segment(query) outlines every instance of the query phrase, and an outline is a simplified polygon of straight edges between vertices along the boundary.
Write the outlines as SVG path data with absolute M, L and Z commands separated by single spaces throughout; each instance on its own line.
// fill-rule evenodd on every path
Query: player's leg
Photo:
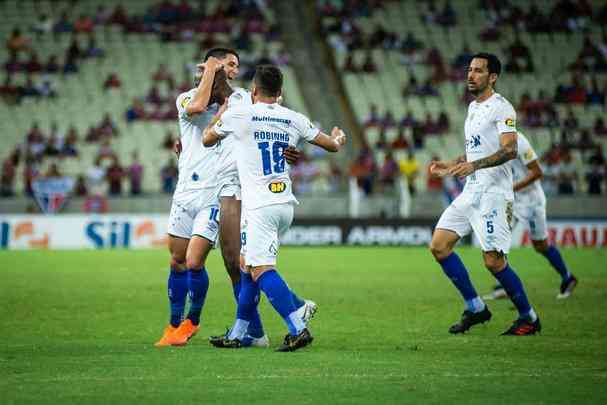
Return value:
M 228 194 L 220 197 L 221 204 L 220 225 L 220 243 L 222 255 L 226 269 L 231 279 L 234 296 L 237 303 L 238 304 L 242 286 L 242 282 L 241 261 L 241 220 L 242 216 L 241 207 L 241 202 L 237 197 L 238 193 L 235 189 L 231 191 L 232 187 L 237 187 L 232 185 L 225 188 L 222 192 Z M 265 335 L 262 323 L 257 308 L 255 308 L 250 324 L 248 332 L 252 339 L 262 339 Z
M 530 231 L 532 241 L 535 251 L 539 253 L 545 257 L 561 278 L 560 292 L 557 296 L 558 299 L 568 298 L 576 286 L 578 282 L 577 278 L 570 273 L 557 247 L 548 242 L 546 214 L 545 206 L 541 206 L 533 208 L 533 215 L 530 221 Z
M 509 264 L 506 257 L 511 245 L 511 234 L 512 202 L 504 199 L 501 195 L 484 194 L 481 198 L 479 209 L 475 211 L 475 216 L 472 225 L 481 245 L 485 267 L 489 270 L 502 286 L 519 312 L 519 316 L 510 329 L 503 334 L 522 335 L 533 334 L 541 330 L 539 318 L 530 304 L 521 280 Z
M 170 316 L 169 325 L 167 325 L 161 338 L 155 345 L 159 347 L 171 345 L 174 334 L 182 321 L 188 288 L 187 287 L 186 255 L 189 239 L 169 234 L 169 245 L 170 259 L 169 274 L 167 284 L 167 288 L 170 307 Z
M 469 277 L 468 271 L 459 257 L 453 250 L 454 246 L 461 237 L 470 233 L 470 224 L 466 212 L 468 206 L 465 196 L 456 200 L 458 206 L 451 204 L 441 216 L 437 225 L 430 245 L 430 249 L 433 255 L 442 268 L 444 272 L 461 294 L 466 306 L 461 321 L 455 324 L 449 329 L 450 333 L 463 333 L 476 324 L 486 322 L 492 317 L 487 307 L 478 295 Z

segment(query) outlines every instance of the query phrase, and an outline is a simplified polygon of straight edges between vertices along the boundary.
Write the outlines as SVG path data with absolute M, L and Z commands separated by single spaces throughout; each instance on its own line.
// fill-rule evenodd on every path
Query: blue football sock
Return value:
M 302 307 L 306 303 L 301 299 L 299 298 L 293 290 L 291 290 L 291 292 L 294 304 L 296 309 L 298 309 Z
M 182 320 L 188 291 L 188 273 L 185 271 L 178 271 L 171 269 L 168 280 L 168 295 L 170 303 L 170 309 L 171 315 L 170 320 L 170 324 L 175 327 L 179 326 Z
M 291 292 L 285 282 L 275 269 L 264 272 L 259 278 L 258 283 L 261 289 L 267 296 L 271 304 L 287 324 L 290 335 L 297 335 L 306 327 L 300 318 L 296 316 L 296 311 Z
M 546 258 L 555 270 L 558 272 L 562 279 L 562 281 L 568 281 L 571 276 L 565 264 L 559 251 L 555 246 L 551 245 L 546 251 L 542 253 Z
M 236 321 L 230 332 L 229 338 L 234 339 L 236 338 L 242 340 L 250 328 L 251 320 L 255 315 L 259 298 L 259 287 L 254 283 L 250 274 L 242 273 L 241 276 L 241 287 L 238 302 L 236 318 Z
M 263 327 L 258 310 L 257 305 L 250 320 L 249 318 L 248 334 L 255 338 L 263 337 L 265 333 Z M 248 274 L 241 271 L 241 281 L 233 285 L 233 290 L 235 298 L 237 303 L 239 302 L 239 295 L 242 288 L 242 279 Z M 257 292 L 257 302 L 259 302 L 259 287 L 255 282 L 254 287 Z M 249 274 L 248 277 L 252 277 Z
M 480 299 L 471 282 L 467 270 L 459 257 L 454 251 L 448 256 L 439 262 L 444 272 L 459 291 L 463 298 L 469 311 L 474 312 L 481 312 L 485 307 L 484 302 Z
M 189 275 L 189 294 L 191 303 L 189 312 L 187 318 L 191 320 L 194 325 L 198 325 L 200 322 L 200 316 L 206 297 L 209 285 L 209 281 L 208 274 L 204 266 L 201 270 L 195 270 L 191 269 L 188 271 Z
M 505 268 L 501 271 L 493 274 L 496 279 L 498 280 L 505 290 L 518 311 L 520 319 L 529 317 L 533 321 L 535 321 L 535 313 L 532 309 L 527 297 L 522 283 L 520 279 L 510 266 L 507 264 Z

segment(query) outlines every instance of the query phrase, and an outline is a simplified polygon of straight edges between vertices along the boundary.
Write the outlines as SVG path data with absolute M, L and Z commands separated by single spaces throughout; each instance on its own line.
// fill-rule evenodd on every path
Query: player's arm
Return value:
M 324 149 L 329 152 L 338 152 L 342 146 L 346 143 L 347 138 L 345 133 L 338 127 L 333 127 L 330 135 L 325 134 L 321 131 L 311 140 L 309 142 Z
M 453 176 L 461 177 L 465 177 L 480 169 L 493 167 L 501 165 L 517 157 L 517 132 L 507 132 L 500 135 L 500 149 L 493 154 L 475 161 L 458 163 L 458 164 L 448 169 L 448 173 Z
M 451 161 L 434 161 L 430 167 L 430 171 L 433 176 L 439 177 L 443 177 L 449 174 L 449 169 L 460 163 L 466 162 L 466 155 L 462 155 Z
M 216 125 L 219 121 L 227 108 L 227 102 L 223 104 L 204 130 L 202 137 L 202 142 L 205 147 L 210 147 L 215 145 L 220 139 L 224 138 L 228 134 L 221 133 L 217 130 Z
M 526 165 L 528 172 L 527 176 L 520 180 L 519 182 L 515 183 L 513 188 L 515 192 L 516 192 L 543 178 L 543 172 L 537 160 L 533 160 Z
M 204 68 L 203 74 L 194 97 L 189 101 L 185 107 L 186 113 L 191 116 L 206 111 L 211 95 L 215 74 L 222 66 L 218 59 L 214 57 L 210 57 L 205 63 L 197 65 L 199 69 Z

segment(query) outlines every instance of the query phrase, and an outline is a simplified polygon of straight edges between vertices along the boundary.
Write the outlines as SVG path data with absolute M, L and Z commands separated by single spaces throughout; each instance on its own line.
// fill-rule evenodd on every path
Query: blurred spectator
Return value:
M 441 111 L 437 120 L 436 125 L 436 132 L 440 134 L 444 134 L 450 130 L 450 122 L 448 114 L 444 111 Z
M 78 141 L 78 134 L 75 127 L 72 124 L 68 130 L 68 132 L 66 136 L 65 141 L 64 147 L 62 153 L 66 156 L 77 156 L 78 154 L 76 144 Z
M 60 66 L 58 62 L 57 57 L 56 55 L 51 55 L 48 60 L 48 61 L 44 67 L 44 71 L 47 73 L 51 74 L 58 73 L 60 69 Z
M 77 60 L 75 57 L 66 57 L 66 59 L 63 68 L 63 72 L 64 74 L 68 74 L 77 73 L 79 69 L 78 67 Z
M 63 12 L 53 27 L 53 32 L 56 34 L 71 32 L 73 31 L 73 24 L 69 21 L 67 12 Z
M 401 160 L 399 163 L 400 170 L 407 184 L 409 191 L 412 196 L 416 194 L 416 189 L 415 180 L 419 173 L 419 165 L 411 149 L 409 149 L 408 153 L 406 158 Z
M 122 181 L 125 174 L 123 168 L 119 163 L 118 158 L 114 158 L 111 164 L 106 171 L 106 178 L 108 185 L 108 189 L 109 195 L 114 196 L 118 196 L 122 194 Z
M 346 72 L 357 73 L 359 70 L 354 61 L 353 53 L 349 52 L 346 57 L 345 64 L 344 62 L 343 70 Z
M 575 164 L 572 159 L 571 155 L 569 151 L 565 151 L 562 156 L 560 161 L 557 166 L 558 190 L 559 194 L 569 195 L 575 193 L 575 187 L 577 179 L 577 169 Z
M 403 127 L 402 126 L 399 130 L 397 137 L 394 139 L 391 145 L 391 149 L 396 150 L 404 149 L 408 149 L 409 148 L 409 144 L 405 136 L 405 131 Z
M 106 90 L 114 88 L 120 88 L 121 86 L 121 82 L 118 76 L 115 72 L 111 73 L 110 73 L 106 79 L 103 84 L 103 89 Z
M 102 166 L 100 157 L 93 162 L 93 165 L 87 170 L 86 175 L 86 179 L 88 187 L 90 191 L 94 192 L 98 191 L 101 187 L 106 176 L 106 169 Z
M 400 171 L 399 165 L 396 161 L 391 151 L 388 151 L 385 156 L 384 161 L 380 168 L 379 173 L 379 181 L 382 188 L 387 187 L 394 187 L 395 183 L 398 178 Z
M 371 104 L 369 114 L 364 123 L 366 127 L 378 125 L 380 120 L 378 111 L 377 106 L 376 104 Z
M 162 192 L 169 194 L 173 193 L 175 188 L 178 172 L 177 166 L 176 166 L 174 161 L 171 157 L 167 164 L 161 168 L 160 175 L 161 180 Z
M 39 83 L 35 85 L 38 94 L 43 97 L 53 98 L 57 96 L 56 86 L 50 76 L 44 74 L 40 79 Z
M 154 83 L 166 82 L 169 88 L 175 88 L 175 80 L 171 72 L 167 68 L 166 64 L 160 64 L 158 70 L 152 75 L 152 79 Z
M 547 155 L 544 159 L 544 165 L 542 166 L 543 172 L 542 185 L 545 192 L 547 196 L 555 196 L 558 192 L 558 167 L 554 159 Z
M 373 58 L 373 55 L 371 51 L 367 51 L 362 67 L 362 71 L 366 73 L 373 73 L 377 72 L 377 66 Z
M 334 192 L 341 190 L 343 185 L 343 173 L 341 167 L 334 160 L 330 160 L 329 167 L 329 175 L 328 177 L 329 191 Z
M 163 104 L 164 100 L 161 96 L 157 85 L 152 85 L 146 97 L 146 102 L 149 103 L 153 104 L 157 106 Z
M 563 129 L 573 131 L 573 130 L 577 130 L 579 127 L 579 122 L 577 118 L 571 109 L 568 109 L 567 115 L 563 122 Z
M 2 165 L 2 172 L 0 178 L 0 197 L 12 197 L 14 194 L 14 186 L 16 174 L 16 170 L 15 166 L 10 158 L 6 158 Z
M 77 38 L 75 37 L 74 37 L 71 42 L 69 47 L 66 52 L 66 59 L 73 59 L 75 60 L 82 57 L 83 53 L 81 49 Z
M 366 196 L 373 192 L 373 180 L 375 176 L 375 164 L 373 154 L 368 147 L 364 147 L 360 152 L 357 158 L 350 166 L 349 173 L 350 177 L 354 177 L 357 181 L 358 186 L 362 189 Z
M 22 96 L 25 97 L 40 97 L 40 93 L 36 87 L 31 77 L 29 75 L 26 80 L 26 82 L 22 89 Z
M 74 195 L 79 197 L 83 197 L 87 195 L 88 191 L 85 178 L 83 175 L 79 175 L 76 180 L 74 187 Z
M 123 25 L 123 26 L 127 24 L 128 22 L 128 17 L 125 8 L 121 4 L 117 4 L 113 10 L 110 16 L 108 21 L 110 24 Z
M 426 180 L 427 178 L 426 185 L 427 191 L 432 192 L 439 192 L 443 190 L 443 178 L 435 176 L 431 173 L 430 169 L 433 163 L 440 160 L 440 159 L 437 155 L 433 155 L 430 162 L 428 164 L 426 171 Z
M 605 123 L 604 119 L 601 117 L 597 117 L 594 124 L 593 128 L 594 134 L 599 136 L 606 135 L 607 135 L 607 126 Z
M 307 193 L 311 192 L 314 180 L 318 178 L 320 174 L 320 171 L 317 164 L 313 161 L 303 152 L 302 155 L 295 166 L 291 170 L 291 175 L 293 179 L 294 189 L 298 192 L 303 193 Z
M 43 67 L 39 60 L 37 53 L 33 50 L 30 54 L 30 58 L 29 59 L 25 64 L 25 70 L 29 73 L 37 73 L 41 72 Z
M 142 181 L 144 172 L 144 168 L 140 161 L 138 152 L 133 152 L 132 157 L 132 161 L 131 165 L 127 168 L 127 173 L 130 185 L 130 189 L 131 195 L 140 195 L 142 191 Z
M 54 162 L 49 165 L 49 166 L 44 176 L 47 178 L 58 178 L 63 176 L 59 170 L 58 165 Z
M 30 40 L 23 34 L 19 28 L 15 28 L 6 42 L 6 47 L 11 57 L 16 57 L 20 52 L 24 52 L 30 50 Z
M 97 7 L 95 14 L 94 19 L 93 18 L 95 24 L 98 25 L 105 25 L 109 20 L 111 16 L 111 11 L 106 8 L 105 5 L 101 4 Z
M 383 127 L 378 134 L 378 139 L 374 145 L 376 150 L 380 150 L 389 149 L 389 146 L 386 139 L 385 129 Z
M 109 160 L 113 161 L 117 159 L 117 155 L 111 145 L 111 142 L 109 138 L 105 138 L 100 145 L 96 158 L 102 162 L 104 160 Z
M 105 51 L 97 45 L 96 37 L 92 34 L 91 34 L 88 41 L 87 46 L 83 54 L 84 57 L 91 58 L 104 57 L 105 55 Z
M 93 19 L 89 16 L 87 15 L 81 14 L 76 20 L 74 23 L 74 31 L 77 33 L 89 33 L 93 31 L 94 25 Z
M 109 113 L 105 113 L 101 122 L 97 129 L 102 137 L 107 137 L 118 136 L 119 132 L 116 125 L 112 119 Z
M 162 147 L 167 150 L 173 150 L 174 145 L 176 140 L 172 131 L 168 130 L 167 131 L 164 138 L 164 139 L 162 143 Z
M 135 98 L 132 105 L 127 109 L 125 116 L 127 123 L 138 120 L 142 120 L 146 118 L 146 113 L 145 108 L 143 102 L 139 99 Z
M 24 190 L 27 195 L 33 195 L 32 185 L 32 181 L 37 178 L 40 174 L 39 165 L 35 160 L 30 157 L 29 156 L 26 160 L 24 168 L 23 176 Z
M 86 213 L 104 213 L 108 212 L 109 208 L 108 202 L 106 198 L 99 194 L 88 195 L 83 205 L 83 211 Z
M 41 36 L 51 32 L 53 27 L 53 23 L 51 18 L 46 14 L 40 14 L 37 20 L 32 27 L 32 31 Z
M 591 87 L 587 94 L 586 100 L 588 105 L 605 106 L 605 101 L 606 96 L 604 90 L 600 90 L 597 82 L 596 77 L 593 77 L 591 81 Z
M 592 163 L 589 168 L 585 176 L 587 184 L 588 190 L 588 194 L 593 195 L 598 195 L 602 194 L 602 185 L 605 179 L 605 171 L 604 166 L 599 165 L 595 163 Z

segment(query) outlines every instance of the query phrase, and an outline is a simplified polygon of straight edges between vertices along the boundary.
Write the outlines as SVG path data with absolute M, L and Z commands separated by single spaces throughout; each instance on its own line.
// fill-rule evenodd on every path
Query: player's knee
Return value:
M 253 267 L 249 266 L 248 268 L 254 282 L 257 282 L 260 277 L 266 272 L 274 268 L 272 267 L 274 266 L 263 266 Z
M 170 268 L 177 271 L 184 271 L 186 268 L 186 261 L 184 257 L 179 255 L 172 255 L 170 262 Z
M 497 273 L 503 270 L 506 266 L 506 262 L 504 257 L 502 256 L 498 256 L 492 255 L 490 256 L 486 256 L 484 259 L 485 266 L 489 271 L 493 273 Z
M 451 248 L 447 243 L 433 238 L 430 244 L 430 250 L 432 254 L 436 260 L 442 260 L 446 258 L 451 252 Z
M 543 253 L 547 251 L 548 249 L 548 244 L 546 240 L 540 240 L 538 241 L 532 241 L 535 251 L 539 253 Z
M 198 269 L 202 268 L 203 265 L 202 258 L 198 257 L 187 257 L 186 261 L 186 265 L 188 269 Z

